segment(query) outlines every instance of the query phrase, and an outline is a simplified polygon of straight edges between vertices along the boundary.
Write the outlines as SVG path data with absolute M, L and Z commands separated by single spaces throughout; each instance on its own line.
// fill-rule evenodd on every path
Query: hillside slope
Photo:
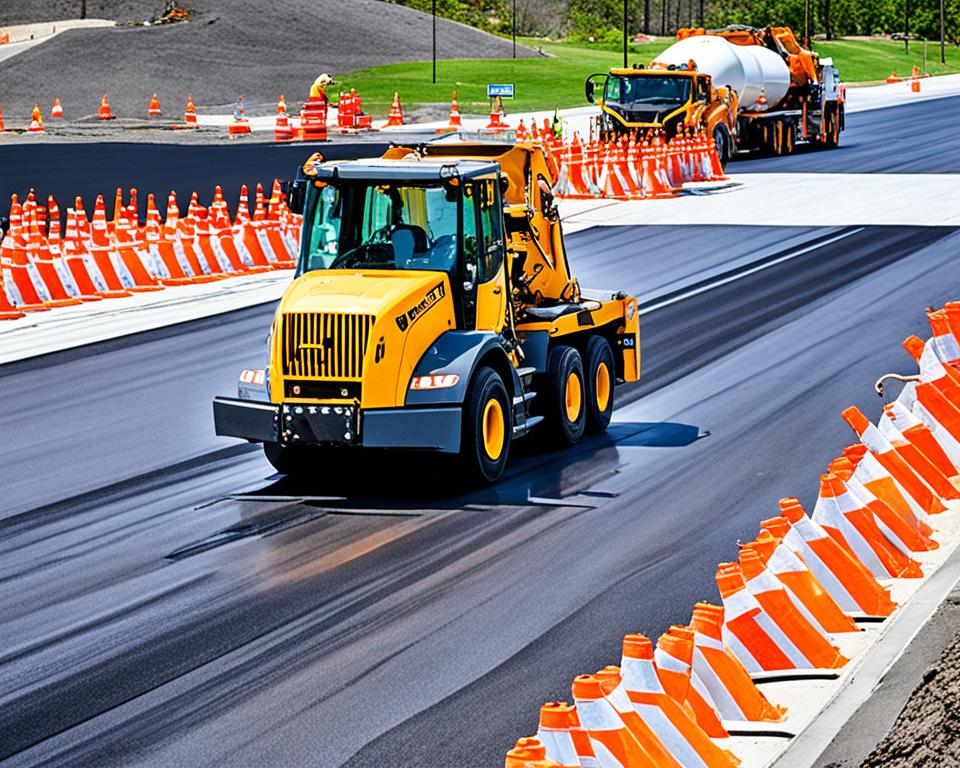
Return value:
M 105 29 L 71 30 L 6 61 L 0 71 L 0 104 L 9 118 L 27 117 L 36 98 L 47 111 L 55 96 L 61 97 L 68 118 L 95 114 L 101 95 L 107 93 L 117 116 L 144 116 L 151 93 L 157 92 L 166 115 L 181 112 L 189 90 L 199 106 L 230 105 L 242 94 L 248 104 L 273 104 L 281 92 L 294 102 L 304 98 L 311 82 L 322 72 L 341 73 L 382 64 L 431 58 L 431 16 L 380 0 L 286 0 L 270 5 L 258 0 L 190 0 L 186 5 L 196 13 L 192 22 L 154 27 L 127 26 Z M 487 58 L 510 57 L 511 42 L 441 18 L 436 25 L 439 58 Z M 115 9 L 112 17 L 122 19 L 148 17 L 158 3 L 147 0 L 124 0 L 118 3 L 102 3 Z M 49 13 L 61 17 L 71 4 L 58 1 Z M 98 0 L 88 0 L 88 16 L 109 15 L 98 12 Z M 20 13 L 39 2 L 25 0 Z M 520 48 L 517 55 L 533 55 L 532 51 Z

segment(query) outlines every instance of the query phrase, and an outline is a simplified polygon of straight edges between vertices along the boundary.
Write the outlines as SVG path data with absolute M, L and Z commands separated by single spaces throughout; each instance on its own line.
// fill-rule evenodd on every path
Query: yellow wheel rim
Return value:
M 606 411 L 609 404 L 611 391 L 611 382 L 609 370 L 605 362 L 601 362 L 597 367 L 595 379 L 596 401 L 597 408 L 601 413 Z
M 485 404 L 482 423 L 482 433 L 485 452 L 490 459 L 496 461 L 500 457 L 503 450 L 505 438 L 505 422 L 502 408 L 498 400 L 492 398 Z
M 566 383 L 565 392 L 565 405 L 566 415 L 569 422 L 573 423 L 577 421 L 580 415 L 582 404 L 582 388 L 580 379 L 575 372 L 569 375 Z

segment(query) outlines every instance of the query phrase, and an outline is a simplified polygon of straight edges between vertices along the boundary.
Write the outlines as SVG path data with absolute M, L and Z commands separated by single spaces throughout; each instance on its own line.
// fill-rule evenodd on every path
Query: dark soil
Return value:
M 431 16 L 380 0 L 285 0 L 276 4 L 257 0 L 183 0 L 182 5 L 195 13 L 191 22 L 148 27 L 124 25 L 113 28 L 71 30 L 3 62 L 0 68 L 0 106 L 7 121 L 28 120 L 35 99 L 48 111 L 55 96 L 61 98 L 67 118 L 95 115 L 102 95 L 108 93 L 114 113 L 121 117 L 142 117 L 152 93 L 157 92 L 165 112 L 175 114 L 183 109 L 188 91 L 192 93 L 201 114 L 205 108 L 230 106 L 242 94 L 249 105 L 274 105 L 281 92 L 291 101 L 302 101 L 315 78 L 324 71 L 335 75 L 381 64 L 431 59 Z M 441 18 L 436 22 L 439 58 L 507 58 L 513 54 L 510 41 Z M 79 16 L 79 2 L 28 0 L 0 0 L 0 24 Z M 87 0 L 88 18 L 105 17 L 121 21 L 144 20 L 164 8 L 155 0 Z M 536 55 L 523 48 L 518 55 Z
M 940 768 L 960 765 L 960 634 L 958 634 L 933 665 L 926 672 L 922 682 L 911 696 L 890 732 L 877 746 L 862 764 L 862 768 Z

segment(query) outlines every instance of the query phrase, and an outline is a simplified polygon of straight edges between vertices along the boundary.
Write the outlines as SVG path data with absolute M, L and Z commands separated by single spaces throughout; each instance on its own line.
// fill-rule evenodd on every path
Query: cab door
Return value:
M 480 179 L 466 183 L 464 190 L 464 317 L 467 328 L 500 332 L 505 324 L 506 298 L 506 281 L 504 259 L 505 241 L 503 227 L 503 213 L 499 185 L 496 179 Z

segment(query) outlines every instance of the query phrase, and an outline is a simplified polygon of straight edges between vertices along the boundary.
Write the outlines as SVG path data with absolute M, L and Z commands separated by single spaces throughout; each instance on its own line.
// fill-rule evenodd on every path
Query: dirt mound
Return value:
M 960 765 L 960 634 L 944 651 L 938 661 L 927 670 L 922 684 L 914 691 L 892 729 L 862 764 L 862 768 L 937 768 Z
M 195 14 L 191 22 L 151 27 L 135 26 L 67 31 L 4 62 L 0 72 L 1 105 L 6 119 L 27 118 L 36 98 L 47 111 L 55 96 L 60 96 L 67 116 L 95 115 L 101 96 L 107 92 L 116 115 L 143 117 L 151 94 L 157 92 L 166 115 L 181 112 L 188 92 L 192 92 L 199 107 L 232 104 L 241 93 L 248 104 L 275 104 L 280 92 L 295 102 L 305 97 L 310 84 L 321 72 L 340 73 L 388 63 L 429 59 L 431 55 L 431 16 L 379 0 L 292 0 L 271 4 L 258 0 L 193 0 L 181 3 Z M 443 58 L 506 58 L 512 54 L 511 42 L 441 18 L 437 23 L 438 55 Z M 163 3 L 135 0 L 88 0 L 88 16 L 143 19 L 162 9 Z M 40 4 L 38 0 L 17 0 L 18 14 Z M 68 4 L 59 1 L 52 4 L 61 17 Z M 518 49 L 518 55 L 536 55 L 527 49 Z M 112 7 L 114 12 L 101 12 L 99 5 Z

